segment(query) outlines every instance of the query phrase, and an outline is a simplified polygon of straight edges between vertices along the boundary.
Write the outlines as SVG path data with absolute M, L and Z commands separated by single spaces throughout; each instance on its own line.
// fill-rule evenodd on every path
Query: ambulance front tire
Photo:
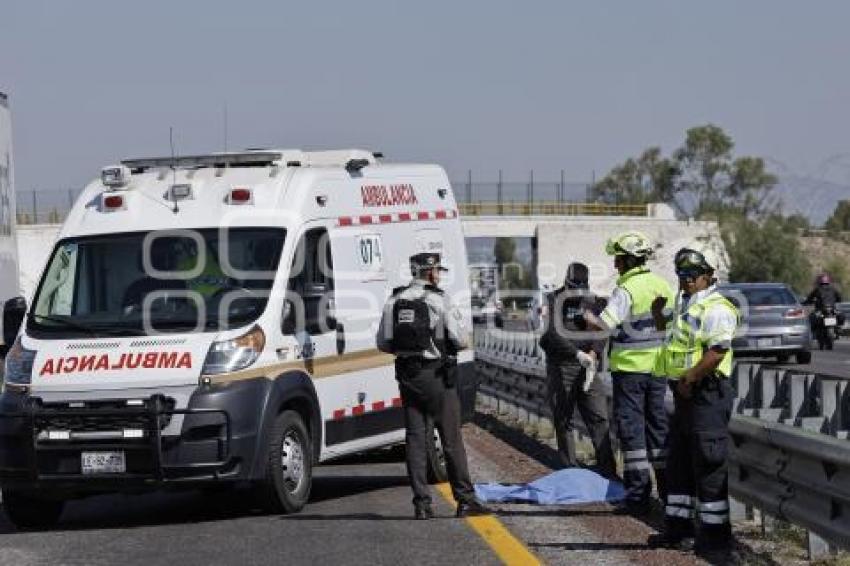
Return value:
M 2 493 L 2 506 L 8 518 L 18 530 L 37 530 L 46 529 L 54 526 L 58 523 L 64 509 L 65 501 L 58 499 L 52 499 L 36 496 L 34 492 L 29 491 L 4 489 Z
M 275 418 L 266 451 L 266 473 L 258 488 L 259 503 L 271 512 L 287 514 L 300 511 L 308 501 L 311 488 L 313 453 L 309 434 L 300 413 L 292 410 L 285 410 Z

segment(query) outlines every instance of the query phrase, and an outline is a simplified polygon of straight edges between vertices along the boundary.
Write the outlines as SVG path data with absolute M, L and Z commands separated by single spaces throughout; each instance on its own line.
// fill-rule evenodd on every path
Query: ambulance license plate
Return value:
M 100 451 L 96 452 L 81 452 L 81 464 L 82 474 L 87 475 L 126 473 L 126 465 L 125 452 L 121 451 L 111 452 Z
M 833 317 L 827 317 L 825 318 L 824 319 L 824 325 L 828 327 L 832 327 L 836 326 L 837 322 L 837 318 Z
M 775 345 L 775 339 L 773 338 L 762 338 L 757 340 L 757 347 L 770 347 Z

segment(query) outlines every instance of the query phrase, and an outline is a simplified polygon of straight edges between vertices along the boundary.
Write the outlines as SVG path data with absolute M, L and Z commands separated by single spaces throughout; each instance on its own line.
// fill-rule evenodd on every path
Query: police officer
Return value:
M 655 250 L 648 237 L 638 231 L 629 231 L 609 240 L 606 245 L 606 253 L 614 257 L 614 265 L 619 274 L 617 284 L 600 319 L 587 311 L 586 315 L 591 325 L 611 331 L 610 369 L 612 374 L 614 411 L 624 462 L 624 485 L 627 496 L 617 512 L 643 516 L 649 512 L 652 487 L 650 469 L 654 470 L 659 495 L 663 501 L 665 491 L 665 466 L 668 425 L 664 402 L 666 391 L 665 379 L 653 376 L 653 370 L 663 342 L 663 333 L 656 330 L 651 308 L 654 299 L 659 296 L 665 297 L 669 305 L 673 305 L 673 291 L 665 280 L 650 272 L 646 262 Z
M 460 428 L 460 402 L 455 386 L 456 352 L 467 347 L 467 340 L 461 324 L 462 318 L 438 286 L 441 272 L 445 271 L 439 253 L 419 253 L 409 258 L 413 279 L 408 286 L 396 288 L 385 306 L 377 335 L 377 346 L 382 351 L 396 355 L 395 368 L 403 405 L 406 430 L 406 448 L 407 468 L 413 492 L 414 515 L 416 519 L 428 519 L 434 517 L 427 477 L 429 444 L 434 442 L 429 436 L 428 420 L 432 420 L 439 433 L 446 460 L 449 479 L 454 497 L 457 503 L 456 517 L 490 513 L 489 509 L 475 498 Z
M 734 395 L 728 379 L 732 370 L 732 339 L 739 323 L 739 315 L 734 305 L 717 291 L 713 274 L 718 261 L 708 254 L 684 247 L 675 255 L 675 270 L 680 282 L 681 296 L 675 319 L 655 372 L 666 376 L 674 392 L 675 410 L 672 421 L 667 468 L 668 490 L 665 511 L 665 529 L 663 535 L 651 537 L 650 544 L 686 549 L 691 548 L 694 542 L 694 516 L 698 518 L 699 535 L 695 542 L 698 551 L 727 550 L 731 540 L 731 529 L 729 516 L 727 459 L 729 445 L 728 428 Z M 665 323 L 662 312 L 663 300 L 659 299 L 653 306 L 657 327 L 661 328 Z
M 588 325 L 583 316 L 585 309 L 597 311 L 598 299 L 588 291 L 589 273 L 588 267 L 581 263 L 571 263 L 567 269 L 564 286 L 547 295 L 546 310 L 546 328 L 540 339 L 540 344 L 546 355 L 547 375 L 547 387 L 560 458 L 566 467 L 577 467 L 579 463 L 576 456 L 572 422 L 577 405 L 594 447 L 599 472 L 609 477 L 617 475 L 609 433 L 607 398 L 600 381 L 594 374 L 604 353 L 605 342 L 598 334 L 588 331 Z

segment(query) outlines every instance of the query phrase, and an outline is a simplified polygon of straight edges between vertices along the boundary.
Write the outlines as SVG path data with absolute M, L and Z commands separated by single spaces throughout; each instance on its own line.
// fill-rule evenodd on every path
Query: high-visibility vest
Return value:
M 689 306 L 686 311 L 677 315 L 667 342 L 664 347 L 654 374 L 661 376 L 665 376 L 671 379 L 678 379 L 688 370 L 696 366 L 708 348 L 708 336 L 703 329 L 705 316 L 710 310 L 717 308 L 728 308 L 740 323 L 739 312 L 731 302 L 715 290 L 696 303 Z M 716 371 L 726 377 L 731 376 L 733 353 L 730 343 L 722 361 Z
M 673 308 L 674 294 L 667 281 L 652 273 L 643 265 L 628 271 L 618 278 L 617 285 L 630 295 L 631 305 L 629 317 L 620 323 L 613 334 L 610 356 L 610 370 L 618 372 L 652 373 L 664 341 L 664 333 L 656 330 L 654 319 L 651 312 L 651 305 L 657 296 L 667 297 L 667 308 Z
M 228 287 L 229 279 L 223 272 L 212 252 L 208 248 L 204 256 L 206 260 L 199 275 L 186 281 L 186 286 L 188 290 L 194 291 L 200 293 L 204 298 L 209 299 L 219 291 Z M 178 265 L 178 269 L 184 271 L 189 271 L 194 269 L 200 259 L 200 255 L 197 256 L 184 258 Z

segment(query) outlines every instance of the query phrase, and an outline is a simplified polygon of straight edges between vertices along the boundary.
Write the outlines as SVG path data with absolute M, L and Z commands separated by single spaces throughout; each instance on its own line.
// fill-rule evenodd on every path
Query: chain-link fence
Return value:
M 62 222 L 83 189 L 54 189 L 52 190 L 18 190 L 16 196 L 17 224 L 53 224 Z
M 464 212 L 471 214 L 521 214 L 538 213 L 577 214 L 586 209 L 577 205 L 590 201 L 590 184 L 581 182 L 551 181 L 537 181 L 532 172 L 526 182 L 504 181 L 475 181 L 471 171 L 465 179 L 452 182 L 456 198 Z M 82 190 L 78 189 L 17 190 L 17 220 L 19 224 L 61 223 Z M 594 207 L 589 213 L 598 213 Z

